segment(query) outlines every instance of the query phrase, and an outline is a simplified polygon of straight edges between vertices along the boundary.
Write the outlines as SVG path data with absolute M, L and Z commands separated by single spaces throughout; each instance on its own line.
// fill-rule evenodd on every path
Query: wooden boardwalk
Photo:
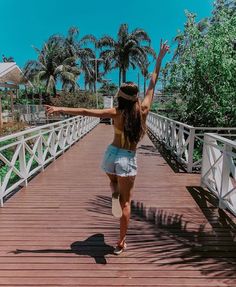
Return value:
M 116 243 L 119 233 L 119 221 L 111 216 L 111 201 L 107 178 L 99 168 L 104 150 L 112 138 L 111 126 L 100 125 L 32 180 L 27 187 L 23 189 L 6 202 L 4 208 L 0 209 L 0 286 L 152 286 L 162 287 L 167 286 L 236 286 L 236 228 L 235 219 L 229 214 L 214 207 L 215 199 L 199 187 L 200 175 L 174 172 L 146 136 L 140 144 L 138 151 L 139 172 L 133 197 L 131 221 L 127 239 L 128 250 L 120 256 L 112 255 L 112 246 Z

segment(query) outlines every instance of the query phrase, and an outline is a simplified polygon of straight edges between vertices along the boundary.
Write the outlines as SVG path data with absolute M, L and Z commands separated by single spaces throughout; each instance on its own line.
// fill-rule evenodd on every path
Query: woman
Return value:
M 111 145 L 109 145 L 105 153 L 102 168 L 106 173 L 110 180 L 110 185 L 112 193 L 112 211 L 113 215 L 120 218 L 120 238 L 115 248 L 114 253 L 118 255 L 124 251 L 126 247 L 125 243 L 131 209 L 130 207 L 131 199 L 131 194 L 133 189 L 135 177 L 137 173 L 136 152 L 136 148 L 139 141 L 145 133 L 145 126 L 146 118 L 150 109 L 154 94 L 154 90 L 158 77 L 162 60 L 169 49 L 166 41 L 163 45 L 161 40 L 160 50 L 152 76 L 146 93 L 142 103 L 138 97 L 139 91 L 137 85 L 131 82 L 123 83 L 116 95 L 118 102 L 118 108 L 102 109 L 68 108 L 64 107 L 45 106 L 48 114 L 60 112 L 72 115 L 92 116 L 102 118 L 112 118 L 114 122 L 114 139 Z

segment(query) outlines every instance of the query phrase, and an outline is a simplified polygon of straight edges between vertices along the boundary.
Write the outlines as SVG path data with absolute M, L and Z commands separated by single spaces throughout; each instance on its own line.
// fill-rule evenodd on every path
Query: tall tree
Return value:
M 52 36 L 48 40 L 43 46 L 41 50 L 34 48 L 38 55 L 38 60 L 31 60 L 26 63 L 24 70 L 24 72 L 27 78 L 32 79 L 36 78 L 36 80 L 44 83 L 46 88 L 47 93 L 51 93 L 56 94 L 56 86 L 58 81 L 62 81 L 63 85 L 68 85 L 75 86 L 77 77 L 80 72 L 78 68 L 75 64 L 76 58 L 66 55 L 63 44 L 63 42 L 60 37 Z
M 95 81 L 95 76 L 94 63 L 91 61 L 96 58 L 96 54 L 95 52 L 97 40 L 96 37 L 90 34 L 86 35 L 80 39 L 78 39 L 79 33 L 79 29 L 75 27 L 71 27 L 68 32 L 68 34 L 65 40 L 65 46 L 66 50 L 70 51 L 71 55 L 76 56 L 80 66 L 81 72 L 85 73 L 84 74 L 85 84 L 85 90 L 88 84 L 91 90 L 92 83 L 93 85 Z M 95 50 L 87 46 L 91 46 L 91 44 L 95 46 Z
M 138 28 L 129 33 L 127 24 L 122 24 L 119 29 L 117 37 L 117 40 L 107 35 L 101 38 L 98 42 L 98 47 L 102 49 L 100 56 L 105 61 L 104 65 L 105 71 L 118 68 L 119 70 L 119 84 L 126 81 L 126 73 L 130 66 L 134 69 L 137 65 L 141 69 L 143 64 L 147 59 L 148 55 L 156 57 L 154 50 L 150 46 L 151 41 L 147 33 L 142 29 Z
M 172 116 L 179 121 L 183 121 L 196 126 L 236 126 L 236 60 L 234 47 L 236 31 L 236 10 L 233 5 L 229 5 L 231 1 L 221 0 L 216 1 L 212 17 L 209 19 L 197 22 L 193 13 L 186 12 L 187 20 L 184 31 L 176 35 L 179 41 L 173 58 L 169 65 L 169 69 L 167 73 L 168 90 L 178 92 L 181 102 L 173 104 L 173 112 Z
M 80 39 L 78 39 L 79 33 L 79 29 L 76 27 L 71 27 L 68 31 L 66 37 L 59 35 L 54 35 L 50 37 L 41 50 L 34 47 L 38 55 L 38 59 L 29 61 L 25 64 L 25 73 L 31 80 L 36 78 L 36 82 L 40 82 L 45 84 L 47 93 L 56 93 L 56 86 L 59 81 L 62 85 L 63 90 L 68 91 L 75 91 L 78 87 L 77 80 L 79 75 L 83 72 L 85 73 L 85 79 L 89 79 L 88 75 L 92 74 L 90 59 L 94 57 L 94 53 L 92 49 L 85 46 L 89 42 L 96 42 L 96 38 L 92 35 L 87 35 Z

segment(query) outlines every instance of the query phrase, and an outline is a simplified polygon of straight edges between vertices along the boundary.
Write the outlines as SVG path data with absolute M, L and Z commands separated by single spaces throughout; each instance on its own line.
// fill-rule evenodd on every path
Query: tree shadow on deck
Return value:
M 128 242 L 129 246 L 126 256 L 135 256 L 144 263 L 157 263 L 163 266 L 175 266 L 177 270 L 197 270 L 208 278 L 223 278 L 227 277 L 224 282 L 235 279 L 236 269 L 236 224 L 225 211 L 220 210 L 216 207 L 216 199 L 206 191 L 199 187 L 186 187 L 201 210 L 195 210 L 198 208 L 187 208 L 179 214 L 170 211 L 171 208 L 165 210 L 154 207 L 147 207 L 141 202 L 132 201 L 132 213 L 130 225 L 128 233 Z M 108 227 L 114 225 L 114 221 L 113 217 L 101 216 L 98 214 L 111 215 L 111 199 L 107 196 L 97 196 L 95 200 L 90 201 L 91 206 L 89 210 L 94 213 L 93 216 L 98 217 L 102 225 Z M 201 212 L 205 215 L 205 219 L 200 216 Z
M 159 244 L 154 248 L 150 249 L 151 252 L 158 255 L 158 260 L 163 259 L 170 262 L 161 265 L 173 265 L 179 268 L 193 267 L 200 270 L 203 275 L 207 276 L 235 278 L 236 266 L 236 224 L 227 212 L 217 208 L 217 199 L 208 192 L 200 187 L 186 187 L 206 218 L 207 222 L 203 224 L 198 224 L 194 223 L 194 211 L 192 222 L 184 220 L 184 214 L 174 214 L 167 211 L 151 207 L 146 208 L 141 202 L 133 203 L 133 212 L 137 219 L 148 223 L 154 229 L 158 231 L 155 236 L 164 243 L 161 250 Z
M 186 173 L 186 168 L 179 162 L 176 159 L 173 155 L 170 150 L 167 150 L 165 146 L 159 141 L 157 139 L 149 130 L 148 132 L 148 136 L 152 142 L 154 146 L 150 145 L 150 146 L 145 146 L 141 145 L 140 148 L 142 149 L 146 149 L 148 148 L 152 153 L 155 152 L 155 154 L 159 154 L 166 162 L 175 173 Z M 151 155 L 150 151 L 149 154 L 150 155 Z
M 100 233 L 91 236 L 86 239 L 87 240 L 81 241 L 77 241 L 71 244 L 71 248 L 69 249 L 47 249 L 31 250 L 17 249 L 13 252 L 14 254 L 27 253 L 64 253 L 73 253 L 77 255 L 80 255 L 89 256 L 93 258 L 97 264 L 106 264 L 107 262 L 105 256 L 109 254 L 113 254 L 114 248 L 111 246 L 106 244 L 104 240 L 104 235 Z

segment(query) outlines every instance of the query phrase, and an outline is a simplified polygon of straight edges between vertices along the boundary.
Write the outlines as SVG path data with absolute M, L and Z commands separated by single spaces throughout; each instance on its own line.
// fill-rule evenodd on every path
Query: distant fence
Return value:
M 53 121 L 58 121 L 62 120 L 66 118 L 66 116 L 59 116 L 47 117 L 47 115 L 45 113 L 45 109 L 43 105 L 21 105 L 17 104 L 19 105 L 14 105 L 14 111 L 19 113 L 20 117 L 20 121 L 21 120 L 31 125 L 39 125 L 46 124 Z
M 201 179 L 201 183 L 203 187 L 207 187 L 219 200 L 219 207 L 223 209 L 229 209 L 236 217 L 236 142 L 217 135 L 209 133 L 204 135 L 203 159 L 202 164 Z
M 1 206 L 3 206 L 4 197 L 21 185 L 27 185 L 28 179 L 36 173 L 44 169 L 44 167 L 67 149 L 74 143 L 95 127 L 100 122 L 99 118 L 85 117 L 78 116 L 72 118 L 24 131 L 0 138 L 0 198 Z
M 25 114 L 45 112 L 44 106 L 42 105 L 27 105 L 17 104 L 15 105 L 14 106 L 14 110 L 16 110 L 20 112 L 21 114 Z
M 236 128 L 226 128 L 204 127 L 194 127 L 168 118 L 154 113 L 149 113 L 147 123 L 148 128 L 155 138 L 164 145 L 167 149 L 171 151 L 178 161 L 182 163 L 186 168 L 187 172 L 192 172 L 195 170 L 200 170 L 202 162 L 202 153 L 204 132 L 205 133 L 207 132 L 216 133 L 232 139 L 236 137 Z

